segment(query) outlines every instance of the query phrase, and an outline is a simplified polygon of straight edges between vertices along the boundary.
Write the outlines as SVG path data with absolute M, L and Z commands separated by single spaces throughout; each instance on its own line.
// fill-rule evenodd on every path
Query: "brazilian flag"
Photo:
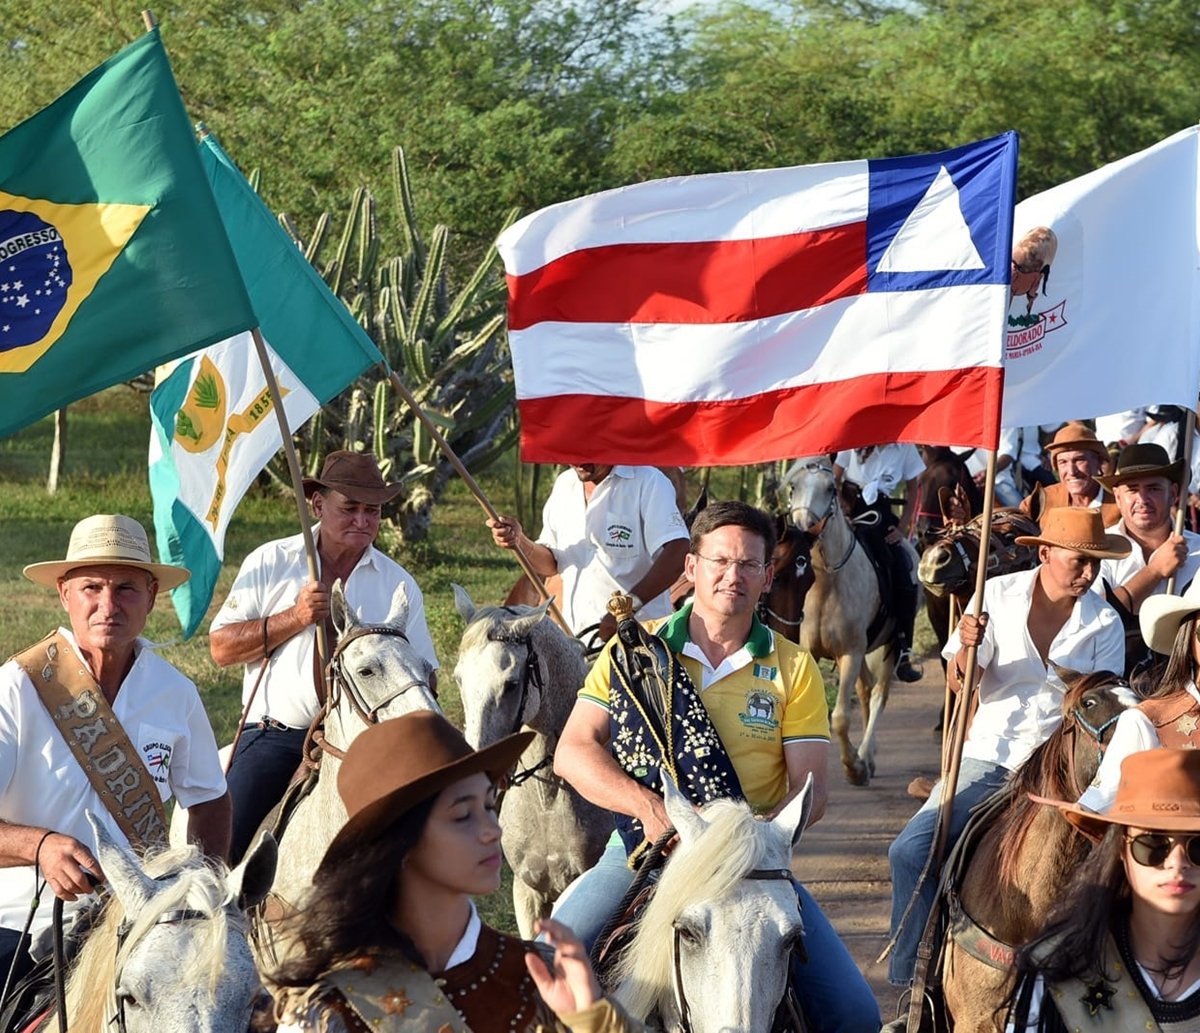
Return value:
M 256 325 L 256 320 L 198 154 L 195 140 L 157 30 L 152 30 L 97 68 L 54 102 L 0 137 L 0 437 L 9 434 L 63 405 Z

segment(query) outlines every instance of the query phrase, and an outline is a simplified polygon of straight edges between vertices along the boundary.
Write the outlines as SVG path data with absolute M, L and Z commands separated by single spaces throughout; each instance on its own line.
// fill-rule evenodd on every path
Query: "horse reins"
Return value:
M 1099 726 L 1092 724 L 1085 716 L 1080 706 L 1076 705 L 1071 711 L 1071 716 L 1074 720 L 1072 726 L 1065 734 L 1070 734 L 1073 740 L 1077 730 L 1081 727 L 1095 743 L 1098 757 L 1098 761 L 1102 761 L 1106 750 L 1104 735 L 1119 719 L 1121 712 L 1119 711 Z M 1079 784 L 1075 760 L 1075 751 L 1073 747 L 1068 753 L 1068 776 L 1076 796 L 1080 795 L 1086 787 Z
M 526 657 L 521 669 L 518 704 L 512 728 L 508 734 L 515 734 L 520 731 L 524 724 L 523 716 L 531 684 L 540 692 L 544 692 L 545 687 L 541 671 L 540 658 L 533 640 L 532 633 L 521 636 L 500 633 L 488 636 L 490 641 L 514 645 L 523 645 L 526 649 Z M 533 778 L 551 785 L 551 781 L 539 776 L 539 772 L 551 764 L 553 759 L 549 754 L 535 765 L 509 774 L 508 787 L 516 787 Z M 513 612 L 509 607 L 503 607 L 506 611 Z
M 839 502 L 836 484 L 830 494 L 829 502 L 821 516 L 816 520 L 811 531 L 807 532 L 819 543 L 828 522 Z M 815 556 L 811 559 L 814 568 L 825 573 L 833 573 L 841 569 L 848 563 L 858 544 L 857 537 L 853 532 L 853 521 L 846 520 L 850 531 L 850 544 L 846 553 L 835 565 L 823 566 L 817 563 Z M 811 463 L 804 466 L 803 470 L 827 474 L 832 478 L 834 474 L 831 466 L 819 463 Z

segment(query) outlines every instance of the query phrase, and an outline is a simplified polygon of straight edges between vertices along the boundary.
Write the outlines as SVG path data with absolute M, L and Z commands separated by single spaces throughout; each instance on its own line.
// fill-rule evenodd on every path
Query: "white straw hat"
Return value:
M 116 565 L 133 567 L 147 571 L 158 580 L 163 589 L 170 590 L 186 582 L 190 577 L 190 572 L 181 566 L 153 563 L 146 531 L 139 522 L 126 515 L 92 515 L 78 522 L 72 531 L 65 560 L 33 563 L 23 569 L 24 577 L 37 584 L 51 588 L 56 588 L 58 579 L 74 568 L 85 566 Z
M 1166 655 L 1171 653 L 1180 626 L 1189 616 L 1200 611 L 1200 577 L 1195 577 L 1182 596 L 1168 595 L 1154 595 L 1144 600 L 1139 612 L 1139 620 L 1142 636 L 1148 646 L 1156 652 Z

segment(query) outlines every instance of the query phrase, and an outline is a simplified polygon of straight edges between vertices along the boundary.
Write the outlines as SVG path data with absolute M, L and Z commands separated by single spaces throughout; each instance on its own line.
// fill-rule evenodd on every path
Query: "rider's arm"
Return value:
M 0 868 L 32 865 L 36 862 L 51 891 L 66 901 L 74 901 L 78 896 L 90 893 L 92 888 L 84 870 L 103 880 L 103 873 L 96 858 L 87 846 L 73 837 L 42 827 L 18 825 L 0 821 Z
M 553 551 L 546 546 L 532 540 L 525 534 L 521 525 L 515 518 L 500 516 L 497 520 L 489 519 L 485 522 L 491 531 L 494 543 L 504 549 L 519 549 L 536 573 L 541 577 L 546 578 L 558 573 L 558 565 Z
M 192 805 L 188 810 L 188 842 L 196 844 L 208 856 L 228 862 L 231 838 L 232 805 L 228 791 L 221 796 L 206 802 Z
M 266 617 L 258 617 L 213 628 L 210 633 L 210 652 L 214 661 L 221 667 L 260 661 L 272 650 L 324 618 L 330 611 L 330 590 L 319 582 L 310 582 L 303 587 L 292 607 Z
M 784 744 L 783 750 L 788 776 L 788 793 L 767 815 L 768 820 L 775 818 L 803 788 L 810 772 L 813 778 L 811 810 L 808 823 L 813 826 L 823 815 L 827 806 L 828 792 L 828 768 L 829 742 L 812 740 Z
M 630 590 L 643 601 L 649 601 L 670 588 L 679 577 L 682 572 L 689 545 L 688 539 L 683 538 L 673 540 L 664 544 L 649 570 L 639 582 Z
M 555 751 L 554 770 L 585 798 L 600 807 L 637 818 L 642 822 L 647 838 L 653 841 L 672 824 L 666 814 L 661 797 L 632 779 L 620 768 L 609 749 L 609 715 L 602 706 L 587 699 L 578 699 L 572 710 Z

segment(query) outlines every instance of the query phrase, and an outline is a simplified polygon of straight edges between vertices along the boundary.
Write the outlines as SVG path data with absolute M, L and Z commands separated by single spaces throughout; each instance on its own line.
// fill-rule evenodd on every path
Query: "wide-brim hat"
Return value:
M 1183 460 L 1171 462 L 1168 454 L 1162 446 L 1153 443 L 1141 444 L 1136 443 L 1121 449 L 1113 474 L 1108 476 L 1097 475 L 1094 479 L 1106 488 L 1110 489 L 1133 480 L 1154 477 L 1163 477 L 1175 484 L 1179 483 L 1183 468 Z
M 1100 442 L 1095 433 L 1083 423 L 1070 422 L 1059 429 L 1052 440 L 1046 447 L 1047 452 L 1052 458 L 1058 451 L 1091 451 L 1103 458 L 1107 458 L 1108 454 L 1104 443 Z
M 1019 536 L 1014 539 L 1017 545 L 1054 546 L 1067 549 L 1100 559 L 1125 557 L 1131 550 L 1131 542 L 1125 536 L 1105 533 L 1101 511 L 1088 507 L 1055 507 L 1046 511 L 1040 522 L 1041 533 L 1037 536 Z
M 366 843 L 374 841 L 401 819 L 410 809 L 467 776 L 483 772 L 495 782 L 510 771 L 535 735 L 531 730 L 514 733 L 478 751 L 472 749 L 460 731 L 438 712 L 421 710 L 374 724 L 352 741 L 338 774 L 338 791 L 350 817 L 327 850 L 320 867 L 335 864 Z
M 1076 803 L 1051 799 L 1030 794 L 1030 799 L 1036 802 L 1056 806 L 1068 821 L 1092 840 L 1099 841 L 1113 824 L 1155 831 L 1200 831 L 1200 751 L 1158 748 L 1131 754 L 1122 761 L 1119 785 L 1112 805 L 1103 813 L 1094 812 Z
M 1200 576 L 1191 582 L 1182 596 L 1168 595 L 1153 595 L 1144 600 L 1139 611 L 1139 623 L 1143 639 L 1152 650 L 1168 656 L 1172 651 L 1181 624 L 1189 617 L 1200 612 Z
M 338 491 L 353 502 L 382 505 L 394 498 L 402 489 L 402 484 L 385 482 L 374 458 L 370 455 L 343 450 L 330 452 L 325 458 L 320 475 L 316 478 L 303 478 L 302 485 L 306 498 L 319 489 Z
M 134 567 L 148 572 L 158 581 L 161 588 L 169 590 L 185 583 L 190 577 L 190 572 L 184 567 L 153 562 L 146 531 L 138 521 L 125 515 L 89 515 L 73 527 L 64 561 L 39 562 L 25 566 L 23 572 L 25 577 L 36 584 L 56 589 L 58 580 L 73 569 L 86 566 L 116 565 Z

